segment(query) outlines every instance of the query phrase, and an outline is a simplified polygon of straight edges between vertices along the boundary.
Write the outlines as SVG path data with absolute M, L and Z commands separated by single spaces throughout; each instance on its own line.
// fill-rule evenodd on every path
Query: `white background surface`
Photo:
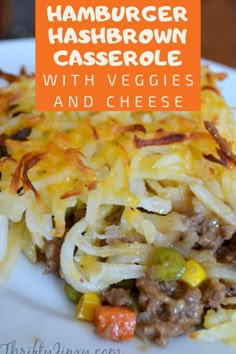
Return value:
M 235 354 L 236 350 L 221 343 L 205 343 L 189 339 L 184 337 L 173 339 L 167 348 L 162 349 L 150 344 L 144 344 L 136 339 L 128 343 L 114 343 L 103 340 L 95 336 L 92 325 L 74 321 L 74 305 L 68 302 L 63 293 L 63 283 L 51 275 L 44 276 L 42 265 L 33 266 L 26 261 L 24 257 L 20 257 L 18 264 L 12 276 L 4 289 L 0 290 L 0 354 L 99 354 L 124 354 L 145 353 L 152 354 L 156 353 L 167 354 L 207 354 L 211 352 L 215 354 Z M 12 40 L 5 42 L 0 42 L 0 69 L 13 73 L 17 73 L 21 65 L 25 65 L 30 72 L 34 72 L 34 40 Z M 232 69 L 210 62 L 210 68 L 214 71 L 228 71 L 229 76 L 220 86 L 228 104 L 236 107 L 236 72 Z

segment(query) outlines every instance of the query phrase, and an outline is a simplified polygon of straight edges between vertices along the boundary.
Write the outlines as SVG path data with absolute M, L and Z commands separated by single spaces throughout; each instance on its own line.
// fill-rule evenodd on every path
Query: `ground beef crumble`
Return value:
M 201 286 L 201 290 L 203 295 L 202 297 L 202 301 L 205 307 L 208 308 L 215 308 L 222 302 L 226 295 L 226 286 L 221 282 L 217 279 L 210 278 L 205 281 Z
M 194 247 L 196 249 L 205 249 L 212 250 L 214 253 L 218 250 L 225 240 L 231 239 L 236 229 L 229 225 L 224 223 L 220 223 L 220 221 L 216 218 L 211 215 L 197 214 L 189 219 L 189 228 L 197 233 L 198 239 Z
M 179 281 L 166 281 L 160 282 L 144 276 L 136 280 L 135 290 L 113 287 L 111 287 L 102 293 L 102 303 L 114 306 L 121 306 L 132 307 L 134 294 L 138 303 L 136 308 L 137 316 L 136 336 L 145 341 L 155 342 L 160 347 L 165 347 L 171 338 L 185 334 L 193 329 L 202 322 L 203 316 L 208 308 L 217 308 L 230 290 L 230 286 L 233 293 L 236 289 L 231 283 L 225 284 L 219 280 L 211 278 L 204 281 L 200 288 L 191 288 L 183 282 Z
M 223 280 L 214 278 L 207 278 L 198 288 L 192 288 L 182 281 L 160 281 L 149 279 L 148 274 L 136 280 L 134 288 L 130 290 L 115 287 L 111 287 L 103 293 L 102 302 L 114 306 L 131 306 L 134 292 L 135 293 L 137 305 L 135 309 L 137 313 L 137 320 L 136 335 L 143 340 L 154 342 L 161 347 L 165 347 L 170 339 L 187 333 L 202 323 L 203 318 L 207 310 L 213 308 L 217 308 L 227 296 L 236 296 L 236 282 Z M 236 235 L 235 228 L 219 220 L 210 214 L 206 218 L 206 215 L 198 214 L 189 219 L 189 226 L 191 230 L 195 232 L 198 238 L 192 249 L 207 250 L 212 252 L 217 262 L 225 263 L 232 266 L 236 266 Z
M 61 247 L 63 242 L 63 238 L 55 238 L 53 239 L 45 242 L 44 257 L 45 255 L 45 265 L 44 274 L 55 273 L 53 274 L 59 275 L 60 263 L 60 255 Z
M 114 306 L 127 306 L 127 307 L 131 306 L 133 301 L 132 299 L 131 292 L 129 289 L 117 288 L 111 288 L 103 292 L 102 297 L 102 303 Z
M 181 282 L 168 282 L 162 283 L 149 279 L 146 277 L 142 277 L 137 280 L 136 285 L 139 291 L 139 299 L 140 311 L 138 315 L 138 323 L 136 331 L 136 335 L 142 339 L 156 342 L 161 347 L 165 347 L 167 344 L 170 338 L 178 336 L 185 333 L 196 325 L 198 325 L 201 321 L 204 306 L 201 301 L 202 294 L 198 288 L 192 289 L 183 283 Z
M 222 244 L 217 251 L 216 256 L 218 261 L 222 263 L 230 264 L 232 266 L 236 266 L 236 233 L 234 233 L 234 234 L 229 240 L 225 240 Z
M 136 280 L 137 302 L 137 322 L 136 335 L 144 341 L 153 341 L 161 347 L 165 347 L 170 338 L 178 336 L 185 333 L 201 322 L 202 315 L 204 307 L 201 301 L 202 293 L 198 288 L 192 289 L 183 283 L 174 281 L 164 282 L 160 282 L 152 280 L 147 277 L 142 277 Z M 102 300 L 103 304 L 108 304 L 112 306 L 132 306 L 133 298 L 130 289 L 114 288 L 111 287 L 102 294 Z

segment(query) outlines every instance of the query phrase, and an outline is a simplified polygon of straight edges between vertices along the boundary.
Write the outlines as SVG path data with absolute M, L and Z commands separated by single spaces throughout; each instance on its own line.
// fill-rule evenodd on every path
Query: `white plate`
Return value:
M 151 354 L 159 352 L 166 354 L 180 354 L 189 353 L 193 354 L 214 352 L 214 354 L 234 354 L 236 350 L 221 343 L 204 343 L 183 337 L 172 340 L 167 348 L 162 350 L 153 345 L 146 345 L 136 339 L 128 343 L 113 343 L 100 339 L 94 335 L 92 326 L 86 323 L 76 322 L 74 318 L 74 306 L 67 301 L 63 293 L 62 282 L 51 275 L 46 276 L 42 274 L 43 269 L 41 265 L 33 266 L 26 261 L 24 257 L 20 257 L 16 268 L 5 288 L 0 293 L 0 354 L 109 354 L 131 354 L 143 352 Z M 25 65 L 30 71 L 34 71 L 34 43 L 33 39 L 21 40 L 0 41 L 0 69 L 14 73 L 18 72 L 20 66 Z M 210 64 L 211 70 L 229 72 L 229 77 L 220 85 L 228 103 L 232 106 L 236 106 L 236 71 L 230 68 L 212 62 L 202 61 Z

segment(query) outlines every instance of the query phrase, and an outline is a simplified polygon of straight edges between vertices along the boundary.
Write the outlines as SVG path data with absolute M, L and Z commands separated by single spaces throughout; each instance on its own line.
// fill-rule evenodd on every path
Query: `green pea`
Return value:
M 157 248 L 151 256 L 146 271 L 147 276 L 153 279 L 161 281 L 166 281 L 177 280 L 184 272 L 186 268 L 186 261 L 175 249 L 171 248 Z
M 65 283 L 64 287 L 64 291 L 68 299 L 73 302 L 77 304 L 82 294 L 74 289 L 70 284 L 66 283 Z

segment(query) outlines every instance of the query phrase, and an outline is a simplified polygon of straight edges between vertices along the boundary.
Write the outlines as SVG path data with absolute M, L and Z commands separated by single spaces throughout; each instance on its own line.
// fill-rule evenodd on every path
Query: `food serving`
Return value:
M 226 79 L 225 73 L 212 73 L 208 67 L 202 67 L 201 82 L 201 112 L 38 112 L 35 108 L 35 78 L 27 75 L 23 69 L 18 77 L 1 71 L 0 76 L 9 82 L 0 92 L 0 220 L 0 254 L 1 278 L 9 271 L 18 251 L 23 251 L 32 263 L 45 262 L 45 273 L 54 273 L 65 282 L 65 294 L 75 305 L 75 316 L 77 320 L 93 322 L 97 335 L 116 341 L 131 340 L 134 335 L 164 348 L 170 339 L 182 335 L 205 339 L 220 339 L 235 345 L 236 287 L 236 204 L 235 199 L 236 155 L 236 126 L 229 108 L 217 87 L 217 81 Z M 199 325 L 206 329 L 199 330 Z

